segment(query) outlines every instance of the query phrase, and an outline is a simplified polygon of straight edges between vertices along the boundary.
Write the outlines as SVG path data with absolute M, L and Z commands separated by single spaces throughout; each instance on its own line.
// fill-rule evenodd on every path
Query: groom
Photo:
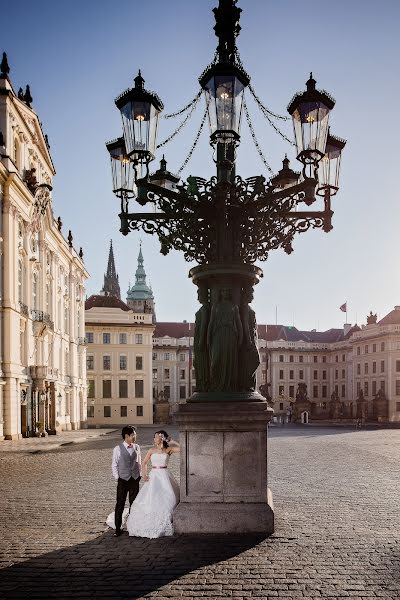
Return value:
M 112 472 L 113 476 L 118 483 L 117 488 L 117 498 L 115 510 L 115 536 L 121 536 L 122 517 L 127 495 L 129 494 L 129 506 L 131 506 L 139 491 L 139 483 L 141 476 L 141 459 L 140 446 L 136 443 L 136 429 L 132 426 L 125 426 L 122 430 L 122 436 L 123 442 L 114 448 L 112 462 Z

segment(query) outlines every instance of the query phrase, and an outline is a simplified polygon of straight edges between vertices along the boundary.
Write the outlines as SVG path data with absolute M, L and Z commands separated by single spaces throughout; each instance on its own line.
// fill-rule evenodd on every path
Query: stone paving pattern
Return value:
M 114 536 L 104 525 L 105 516 L 114 508 L 116 486 L 110 474 L 111 449 L 118 440 L 116 433 L 54 449 L 50 452 L 0 453 L 0 599 L 91 598 L 125 599 L 144 598 L 219 598 L 332 598 L 385 598 L 396 600 L 400 599 L 400 430 L 359 431 L 301 426 L 287 426 L 270 430 L 269 458 L 270 480 L 276 512 L 276 533 L 269 538 L 249 536 L 180 536 L 155 540 Z M 154 429 L 144 427 L 138 434 L 143 451 L 149 447 Z M 171 460 L 173 473 L 178 477 L 179 460 L 175 455 Z

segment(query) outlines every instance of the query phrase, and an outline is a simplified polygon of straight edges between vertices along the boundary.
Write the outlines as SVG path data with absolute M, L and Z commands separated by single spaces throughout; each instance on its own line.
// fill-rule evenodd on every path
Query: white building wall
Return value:
M 86 376 L 84 370 L 78 375 L 76 359 L 71 362 L 67 379 L 62 358 L 56 349 L 64 343 L 72 348 L 71 357 L 79 346 L 84 353 L 84 347 L 72 329 L 66 331 L 57 323 L 57 301 L 64 302 L 63 292 L 56 284 L 60 269 L 74 280 L 80 292 L 79 306 L 83 307 L 84 284 L 88 274 L 80 257 L 64 238 L 54 218 L 51 196 L 46 209 L 42 211 L 35 206 L 37 198 L 25 180 L 27 170 L 35 167 L 37 183 L 51 184 L 55 171 L 36 114 L 16 97 L 8 79 L 0 79 L 0 129 L 5 140 L 5 147 L 0 158 L 0 199 L 2 214 L 1 228 L 3 273 L 1 310 L 2 314 L 2 379 L 0 387 L 4 394 L 0 404 L 0 437 L 11 439 L 38 432 L 37 422 L 41 422 L 49 430 L 78 428 L 86 422 Z M 77 410 L 76 399 L 80 396 L 82 400 L 82 410 Z M 74 324 L 76 316 L 73 308 L 69 318 Z

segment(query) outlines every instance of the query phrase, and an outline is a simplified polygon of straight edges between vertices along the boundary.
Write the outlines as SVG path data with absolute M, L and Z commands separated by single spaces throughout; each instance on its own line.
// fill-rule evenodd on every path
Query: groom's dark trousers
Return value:
M 115 523 L 116 531 L 119 531 L 121 528 L 123 511 L 125 506 L 126 498 L 129 492 L 129 507 L 133 503 L 139 491 L 139 483 L 141 478 L 139 476 L 136 480 L 132 477 L 127 481 L 121 478 L 118 479 L 117 490 L 117 498 L 115 510 Z

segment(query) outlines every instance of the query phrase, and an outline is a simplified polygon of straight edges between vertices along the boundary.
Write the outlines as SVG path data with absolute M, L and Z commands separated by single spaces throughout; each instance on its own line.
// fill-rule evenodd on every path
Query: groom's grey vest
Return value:
M 118 463 L 118 473 L 120 478 L 128 481 L 132 477 L 136 480 L 140 475 L 139 465 L 137 461 L 137 453 L 135 449 L 133 451 L 131 455 L 123 443 L 121 443 L 119 447 L 120 447 L 120 457 Z

